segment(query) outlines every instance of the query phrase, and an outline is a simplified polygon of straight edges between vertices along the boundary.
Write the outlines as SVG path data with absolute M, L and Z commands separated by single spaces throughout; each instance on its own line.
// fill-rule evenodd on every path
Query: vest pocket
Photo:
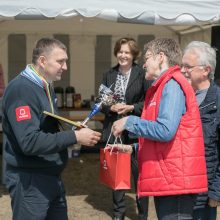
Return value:
M 163 158 L 162 154 L 158 154 L 159 163 L 161 170 L 162 174 L 164 178 L 168 184 L 171 184 L 173 181 L 172 177 L 166 165 L 166 163 Z

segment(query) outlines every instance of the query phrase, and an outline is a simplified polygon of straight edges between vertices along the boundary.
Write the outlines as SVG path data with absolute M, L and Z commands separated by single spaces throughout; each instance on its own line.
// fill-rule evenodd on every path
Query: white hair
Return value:
M 218 49 L 213 48 L 207 43 L 199 41 L 192 41 L 192 42 L 188 44 L 184 50 L 184 54 L 188 51 L 193 51 L 198 57 L 199 66 L 200 65 L 210 66 L 211 68 L 211 70 L 209 74 L 209 78 L 210 80 L 214 80 L 215 69 L 216 67 L 216 50 Z

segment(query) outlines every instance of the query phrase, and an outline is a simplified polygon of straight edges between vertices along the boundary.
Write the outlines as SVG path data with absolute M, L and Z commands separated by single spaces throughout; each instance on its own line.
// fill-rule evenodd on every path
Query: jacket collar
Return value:
M 215 81 L 211 81 L 211 83 L 206 95 L 205 99 L 203 101 L 200 106 L 201 107 L 207 104 L 208 103 L 217 102 L 217 87 L 215 83 L 213 82 Z
M 44 88 L 44 85 L 42 80 L 34 71 L 31 67 L 31 64 L 28 64 L 25 69 L 25 70 L 22 71 L 21 74 L 23 76 L 37 85 L 42 88 Z

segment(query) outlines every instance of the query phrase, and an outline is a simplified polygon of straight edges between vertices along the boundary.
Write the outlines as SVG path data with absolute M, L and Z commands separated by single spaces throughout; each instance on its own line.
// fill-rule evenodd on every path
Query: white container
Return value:
M 79 157 L 80 156 L 81 146 L 82 145 L 76 144 L 74 146 L 73 144 L 72 153 L 72 157 Z

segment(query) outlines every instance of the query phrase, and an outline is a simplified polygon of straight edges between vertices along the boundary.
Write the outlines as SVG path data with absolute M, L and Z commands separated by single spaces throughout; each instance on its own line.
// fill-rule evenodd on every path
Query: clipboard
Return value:
M 79 129 L 80 128 L 87 127 L 78 122 L 73 121 L 63 117 L 57 115 L 46 111 L 43 111 L 44 114 L 48 116 L 52 117 L 58 120 L 62 120 L 61 121 L 69 124 L 73 126 L 74 126 Z

